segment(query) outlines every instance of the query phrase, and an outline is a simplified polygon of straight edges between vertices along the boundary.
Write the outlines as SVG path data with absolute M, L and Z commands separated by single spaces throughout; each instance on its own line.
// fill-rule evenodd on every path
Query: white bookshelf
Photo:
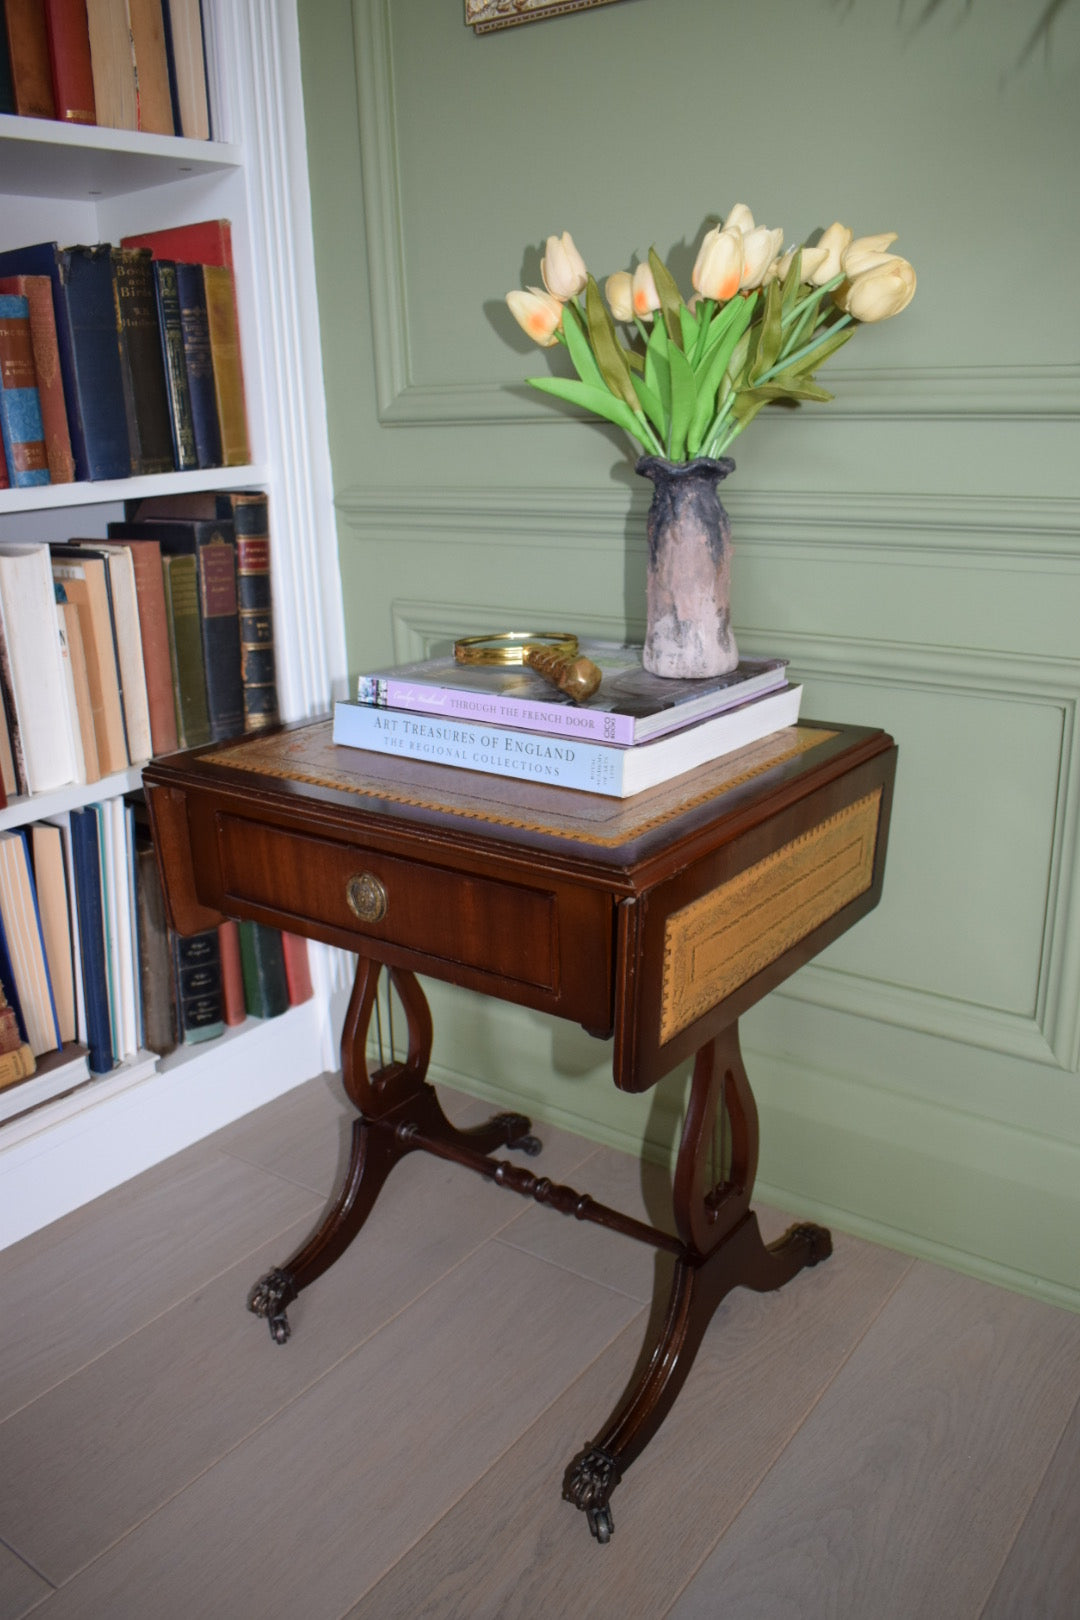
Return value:
M 0 492 L 0 539 L 102 537 L 127 498 L 157 493 L 258 486 L 269 492 L 279 698 L 285 719 L 323 713 L 345 677 L 346 660 L 318 330 L 295 0 L 204 0 L 214 140 L 209 143 L 0 115 L 0 248 L 42 241 L 95 242 L 199 219 L 229 218 L 232 230 L 253 466 Z M 251 1020 L 217 1040 L 180 1049 L 162 1061 L 141 1058 L 0 1125 L 0 1248 L 16 1241 L 335 1063 L 344 964 L 339 954 L 311 948 L 315 999 L 274 1020 Z M 98 783 L 15 800 L 0 815 L 0 829 L 130 790 L 140 779 L 134 768 Z

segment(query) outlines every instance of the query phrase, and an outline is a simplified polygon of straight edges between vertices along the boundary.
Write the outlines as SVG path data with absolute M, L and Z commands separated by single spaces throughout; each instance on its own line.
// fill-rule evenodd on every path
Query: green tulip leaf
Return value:
M 685 307 L 676 282 L 654 248 L 650 248 L 648 259 L 659 299 L 665 327 L 673 345 L 681 345 L 683 340 L 680 311 Z
M 646 415 L 662 439 L 666 436 L 666 419 L 664 409 L 658 396 L 643 379 L 634 376 L 632 380 L 637 396 Z
M 687 446 L 690 454 L 696 454 L 716 413 L 718 395 L 722 381 L 735 349 L 751 320 L 753 305 L 751 300 L 732 300 L 739 305 L 735 317 L 727 322 L 727 331 L 724 337 L 710 352 L 707 364 L 697 373 L 697 401 L 688 436 Z
M 597 387 L 604 387 L 603 378 L 587 339 L 579 310 L 573 303 L 566 303 L 563 312 L 562 329 L 567 349 L 580 379 L 584 382 Z
M 757 336 L 748 378 L 751 384 L 756 383 L 774 364 L 779 356 L 782 340 L 782 310 L 779 284 L 774 281 L 769 286 L 766 293 L 764 313 L 760 325 L 756 329 Z
M 655 448 L 644 429 L 644 415 L 602 388 L 596 388 L 575 379 L 551 377 L 526 379 L 535 388 L 583 408 L 612 422 L 629 433 L 648 450 Z
M 784 278 L 781 290 L 782 305 L 785 317 L 789 315 L 796 303 L 801 280 L 802 260 L 802 251 L 801 246 L 795 253 Z
M 747 296 L 734 298 L 721 306 L 709 324 L 698 360 L 697 370 L 706 361 L 715 345 L 725 339 L 732 326 L 737 326 L 739 332 L 745 330 L 752 318 L 760 295 L 756 289 Z
M 605 385 L 617 399 L 621 399 L 635 411 L 639 408 L 626 355 L 618 340 L 613 322 L 593 277 L 589 275 L 586 288 L 586 318 L 590 343 Z
M 683 458 L 687 434 L 695 413 L 697 398 L 697 389 L 693 370 L 682 351 L 672 345 L 669 352 L 669 360 L 671 379 L 671 402 L 668 453 L 670 459 L 677 461 Z
M 646 348 L 644 379 L 650 390 L 658 399 L 666 422 L 671 410 L 671 390 L 670 367 L 668 357 L 670 345 L 662 322 L 656 322 Z M 666 439 L 666 424 L 661 430 L 661 436 Z

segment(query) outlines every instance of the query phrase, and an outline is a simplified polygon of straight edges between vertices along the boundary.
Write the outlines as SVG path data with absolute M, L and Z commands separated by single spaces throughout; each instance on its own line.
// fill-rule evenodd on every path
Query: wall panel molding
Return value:
M 558 422 L 575 413 L 557 413 L 527 389 L 495 380 L 466 385 L 416 375 L 410 342 L 408 312 L 408 270 L 403 226 L 402 185 L 395 117 L 391 0 L 352 0 L 364 194 L 362 205 L 367 237 L 378 416 L 383 425 L 393 427 Z M 873 369 L 839 368 L 829 372 L 837 397 L 828 410 L 833 421 L 872 417 L 891 420 L 980 418 L 1002 420 L 1074 418 L 1080 414 L 1080 364 Z

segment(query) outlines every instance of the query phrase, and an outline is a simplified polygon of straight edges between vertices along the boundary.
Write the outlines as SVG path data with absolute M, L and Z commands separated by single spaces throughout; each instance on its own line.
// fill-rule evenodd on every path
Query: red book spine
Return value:
M 48 276 L 18 275 L 0 278 L 0 294 L 17 294 L 28 298 L 30 333 L 50 477 L 53 484 L 73 482 L 75 472 L 61 371 L 51 280 Z
M 11 76 L 16 114 L 52 119 L 55 115 L 47 33 L 40 0 L 6 0 L 5 12 Z
M 60 120 L 91 125 L 97 124 L 86 0 L 43 0 L 56 116 Z
M 282 939 L 286 978 L 290 1005 L 297 1005 L 310 999 L 314 994 L 306 938 L 282 931 Z
M 221 965 L 224 1018 L 225 1025 L 235 1025 L 243 1022 L 247 1016 L 244 989 L 238 925 L 234 920 L 226 920 L 218 926 Z
M 173 753 L 179 748 L 169 646 L 168 616 L 165 598 L 160 545 L 152 540 L 123 540 L 132 554 L 153 751 L 155 755 Z
M 196 222 L 192 224 L 165 228 L 140 235 L 124 236 L 119 245 L 125 249 L 149 248 L 154 259 L 168 259 L 233 268 L 233 259 L 230 221 L 221 219 Z

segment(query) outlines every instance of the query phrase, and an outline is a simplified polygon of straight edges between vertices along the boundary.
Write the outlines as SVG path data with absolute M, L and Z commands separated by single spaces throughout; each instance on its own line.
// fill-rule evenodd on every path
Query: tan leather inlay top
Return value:
M 377 754 L 332 743 L 331 721 L 323 720 L 293 730 L 227 744 L 202 756 L 207 762 L 259 774 L 330 788 L 377 800 L 446 813 L 604 847 L 616 847 L 814 747 L 836 735 L 831 730 L 792 726 L 666 783 L 625 800 L 563 788 L 539 787 L 526 782 Z
M 666 922 L 661 1001 L 660 1041 L 666 1042 L 772 962 L 871 886 L 881 795 L 880 788 L 671 915 Z

